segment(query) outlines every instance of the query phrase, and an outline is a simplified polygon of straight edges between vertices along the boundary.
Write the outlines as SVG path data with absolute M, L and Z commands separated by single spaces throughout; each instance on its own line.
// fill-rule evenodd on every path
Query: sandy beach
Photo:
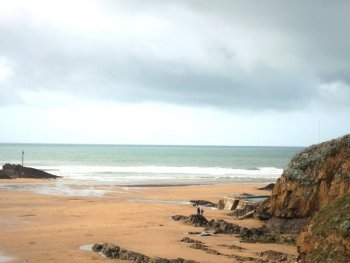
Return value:
M 210 248 L 226 254 L 232 254 L 256 257 L 258 252 L 271 249 L 278 251 L 296 254 L 296 250 L 294 246 L 275 244 L 241 243 L 238 238 L 233 235 L 220 234 L 210 237 L 187 235 L 191 231 L 196 232 L 204 230 L 170 220 L 172 215 L 187 215 L 195 213 L 195 208 L 186 201 L 194 199 L 200 199 L 217 202 L 225 196 L 240 193 L 271 194 L 267 191 L 256 190 L 266 184 L 236 184 L 230 185 L 159 187 L 112 187 L 108 193 L 103 196 L 57 196 L 40 194 L 26 191 L 0 191 L 0 262 L 119 262 L 104 258 L 96 252 L 80 249 L 81 246 L 104 242 L 110 242 L 123 248 L 141 253 L 153 257 L 176 258 L 180 257 L 201 262 L 235 262 L 226 256 L 209 254 L 204 251 L 190 248 L 188 244 L 178 241 L 187 236 L 201 241 Z M 205 209 L 204 216 L 209 219 L 221 219 L 247 227 L 258 227 L 263 224 L 255 219 L 237 220 L 224 214 L 228 211 L 221 210 Z M 2 180 L 0 184 L 14 183 L 20 187 L 24 183 L 33 182 L 33 180 L 25 180 Z M 229 249 L 221 245 L 238 245 L 246 249 L 241 251 Z

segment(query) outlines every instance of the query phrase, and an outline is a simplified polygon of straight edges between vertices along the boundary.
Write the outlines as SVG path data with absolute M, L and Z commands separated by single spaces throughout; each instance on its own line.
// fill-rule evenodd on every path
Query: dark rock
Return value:
M 240 226 L 236 224 L 226 222 L 225 220 L 218 220 L 211 223 L 210 223 L 209 227 L 212 229 L 214 229 L 214 234 L 222 233 L 227 234 L 238 234 L 240 231 Z
M 102 250 L 103 246 L 103 244 L 102 244 L 96 243 L 98 244 L 94 244 L 92 247 L 92 250 L 96 252 L 100 252 Z
M 275 185 L 275 183 L 271 183 L 263 187 L 257 189 L 260 190 L 273 190 L 273 189 Z
M 218 246 L 224 247 L 230 249 L 237 250 L 242 251 L 240 250 L 245 250 L 245 248 L 235 245 L 229 245 L 223 244 Z
M 236 261 L 239 262 L 254 262 L 261 263 L 262 261 L 256 258 L 244 256 L 237 255 L 233 254 L 234 255 L 228 255 L 229 258 L 231 258 L 235 259 L 235 263 Z
M 220 199 L 217 205 L 216 203 L 216 207 L 219 209 L 224 209 L 225 205 L 225 199 L 221 199 L 221 201 Z
M 253 216 L 254 218 L 259 220 L 266 221 L 270 219 L 272 217 L 266 213 L 258 211 L 256 211 Z
M 193 214 L 195 215 L 191 215 L 184 220 L 185 225 L 186 224 L 189 224 L 195 226 L 207 226 L 205 225 L 209 222 L 208 221 L 203 215 L 197 214 Z
M 248 228 L 242 227 L 239 234 L 240 238 L 245 242 L 253 243 L 257 242 L 266 243 L 276 243 L 278 240 L 274 234 L 273 236 L 266 226 L 262 226 L 264 227 L 256 228 Z
M 303 229 L 309 222 L 309 218 L 305 218 L 285 219 L 273 217 L 266 222 L 266 226 L 272 231 L 281 233 L 282 234 L 299 234 Z
M 12 179 L 21 178 L 26 178 L 45 179 L 56 179 L 61 177 L 34 168 L 26 167 L 20 166 L 22 165 L 5 164 L 1 173 L 0 174 L 0 178 L 8 178 Z
M 199 249 L 207 252 L 208 253 L 217 255 L 221 255 L 221 253 L 215 250 L 211 249 L 203 243 L 203 242 L 186 237 L 182 239 L 181 242 L 189 243 L 191 244 L 190 247 L 195 249 Z
M 293 254 L 288 254 L 271 250 L 267 250 L 269 251 L 264 251 L 259 253 L 258 255 L 265 261 L 272 262 L 291 262 L 296 262 L 296 256 L 292 255 Z
M 181 221 L 186 219 L 188 217 L 181 215 L 175 215 L 171 217 L 173 219 L 171 220 L 177 221 Z
M 116 259 L 127 260 L 132 261 L 138 263 L 196 263 L 195 261 L 182 259 L 182 258 L 173 259 L 157 258 L 151 258 L 147 256 L 140 253 L 135 252 L 123 249 L 118 246 L 109 243 L 105 243 L 103 244 L 95 244 L 93 247 L 93 251 L 98 252 L 100 252 L 105 256 L 109 258 Z
M 202 232 L 188 232 L 189 235 L 198 235 L 202 234 Z
M 231 212 L 229 213 L 226 214 L 228 215 L 237 218 L 243 217 L 245 215 L 251 212 L 256 210 L 258 205 L 259 204 L 246 204 L 248 205 L 244 205 L 244 207 L 239 209 L 237 208 Z M 253 215 L 254 214 L 250 215 L 253 216 Z
M 172 216 L 172 219 L 176 221 L 181 221 L 185 223 L 186 224 L 192 225 L 197 227 L 204 226 L 208 223 L 208 220 L 202 215 L 198 214 L 194 214 L 187 217 L 186 216 L 178 215 Z
M 180 242 L 189 243 L 200 243 L 200 244 L 203 242 L 196 240 L 192 239 L 188 237 L 186 237 L 181 240 L 180 241 Z
M 190 200 L 190 201 L 194 206 L 199 205 L 199 206 L 212 207 L 216 207 L 216 204 L 213 203 L 209 201 L 203 200 Z
M 0 170 L 0 179 L 15 179 L 6 174 L 5 173 L 3 170 Z
M 183 223 L 188 224 L 195 226 L 196 227 L 206 227 L 206 230 L 210 230 L 210 229 L 214 230 L 214 234 L 220 233 L 229 234 L 238 234 L 240 231 L 240 226 L 236 224 L 226 222 L 225 220 L 219 220 L 215 221 L 215 220 L 208 221 L 205 217 L 201 215 L 195 214 L 196 215 L 191 215 L 187 217 L 185 216 L 180 215 L 172 216 L 173 220 L 185 222 Z

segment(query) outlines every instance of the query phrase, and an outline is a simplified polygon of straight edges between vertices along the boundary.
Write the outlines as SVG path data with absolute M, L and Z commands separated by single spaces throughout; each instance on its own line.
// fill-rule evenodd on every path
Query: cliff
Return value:
M 1 171 L 0 169 L 0 179 L 8 179 L 25 178 L 46 179 L 53 179 L 60 178 L 60 176 L 58 176 L 36 169 L 28 167 L 24 167 L 20 165 L 7 164 L 6 163 Z
M 272 217 L 287 218 L 302 218 L 312 216 L 317 211 L 332 201 L 350 191 L 350 134 L 337 139 L 308 147 L 303 151 L 293 157 L 274 187 L 272 192 L 272 196 L 263 204 L 262 210 Z

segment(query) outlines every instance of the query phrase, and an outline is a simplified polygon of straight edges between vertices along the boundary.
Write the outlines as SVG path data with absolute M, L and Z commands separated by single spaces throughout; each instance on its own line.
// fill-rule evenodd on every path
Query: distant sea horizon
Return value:
M 221 145 L 217 146 L 209 145 L 153 145 L 119 144 L 94 144 L 40 143 L 0 143 L 0 165 L 7 163 L 21 164 L 22 152 L 24 150 L 24 166 L 28 166 L 43 170 L 70 180 L 87 181 L 94 183 L 105 183 L 122 185 L 163 184 L 218 184 L 234 182 L 273 182 L 282 174 L 283 170 L 293 155 L 306 147 L 274 146 L 237 146 Z

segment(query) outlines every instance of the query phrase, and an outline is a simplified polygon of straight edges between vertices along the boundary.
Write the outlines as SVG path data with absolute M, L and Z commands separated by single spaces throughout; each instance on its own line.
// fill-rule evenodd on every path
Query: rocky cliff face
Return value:
M 311 146 L 295 156 L 290 162 L 277 182 L 272 192 L 272 196 L 263 204 L 263 211 L 273 217 L 288 218 L 297 218 L 308 217 L 332 201 L 350 191 L 350 134 L 338 139 Z

